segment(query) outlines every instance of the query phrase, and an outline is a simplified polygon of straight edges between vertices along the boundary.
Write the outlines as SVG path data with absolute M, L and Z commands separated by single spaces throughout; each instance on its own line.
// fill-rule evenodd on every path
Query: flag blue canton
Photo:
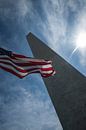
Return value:
M 2 48 L 0 48 L 0 55 L 5 55 L 12 56 L 12 52 L 4 49 Z

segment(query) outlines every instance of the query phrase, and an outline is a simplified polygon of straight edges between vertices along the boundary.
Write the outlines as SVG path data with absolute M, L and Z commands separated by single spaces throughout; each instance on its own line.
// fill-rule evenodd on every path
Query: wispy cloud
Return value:
M 55 0 L 54 1 L 52 0 L 48 1 L 50 0 L 48 0 L 44 3 L 46 4 L 43 4 L 43 8 L 46 16 L 45 23 L 44 28 L 43 33 L 45 37 L 50 44 L 50 45 L 53 49 L 57 51 L 57 49 L 58 51 L 60 46 L 59 42 L 62 43 L 59 41 L 63 41 L 64 42 L 65 41 L 66 27 L 66 22 L 63 15 L 64 11 L 64 2 Z
M 63 130 L 62 129 L 58 120 L 57 117 L 55 119 L 55 114 L 53 113 L 54 109 L 53 109 L 50 101 L 48 100 L 44 101 L 39 98 L 42 94 L 41 90 L 40 92 L 39 90 L 38 93 L 33 94 L 30 92 L 26 91 L 23 87 L 19 86 L 14 86 L 16 87 L 11 87 L 10 90 L 9 102 L 6 102 L 6 99 L 2 97 L 2 99 L 0 96 L 0 107 L 2 111 L 0 114 L 0 118 L 1 122 L 0 127 L 1 130 L 20 130 L 18 129 L 25 130 L 23 129 L 28 130 L 26 129 L 33 130 L 37 130 L 35 129 L 41 130 L 45 128 L 47 130 L 51 130 L 49 129 L 53 128 L 53 130 L 57 130 L 57 126 L 59 130 Z M 8 100 L 8 96 L 7 94 L 7 98 Z M 11 98 L 11 103 L 10 101 Z M 12 94 L 12 98 L 11 96 Z M 12 101 L 13 99 L 13 103 Z

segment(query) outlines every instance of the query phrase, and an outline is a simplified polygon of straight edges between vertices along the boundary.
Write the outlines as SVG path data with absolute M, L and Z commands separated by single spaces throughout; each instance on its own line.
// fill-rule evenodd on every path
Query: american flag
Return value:
M 20 78 L 22 78 L 29 74 L 34 73 L 40 73 L 42 77 L 47 77 L 51 76 L 55 74 L 55 71 L 53 67 L 52 66 L 52 61 L 48 60 L 50 61 L 42 59 L 36 59 L 24 56 L 25 55 L 22 55 L 14 53 L 11 51 L 6 50 L 2 48 L 0 48 L 0 68 L 13 74 Z

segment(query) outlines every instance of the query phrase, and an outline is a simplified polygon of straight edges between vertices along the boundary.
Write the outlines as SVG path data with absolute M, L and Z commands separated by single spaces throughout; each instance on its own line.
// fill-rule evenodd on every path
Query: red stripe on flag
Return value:
M 20 78 L 23 78 L 25 76 L 22 76 L 15 72 L 11 69 L 6 68 L 0 65 L 0 68 L 4 69 L 4 70 L 9 72 L 15 75 Z

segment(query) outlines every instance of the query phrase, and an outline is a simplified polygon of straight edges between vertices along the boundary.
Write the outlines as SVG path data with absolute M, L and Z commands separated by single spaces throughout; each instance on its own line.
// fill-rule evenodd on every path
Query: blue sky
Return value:
M 29 46 L 26 39 L 26 35 L 30 32 L 34 33 L 38 37 L 43 41 L 50 47 L 65 59 L 77 69 L 84 75 L 86 76 L 86 39 L 85 41 L 86 33 L 86 0 L 45 0 L 47 1 L 41 0 L 0 0 L 0 47 L 2 47 L 27 56 L 33 56 Z M 40 75 L 36 74 L 30 75 L 21 80 L 11 74 L 0 69 L 0 76 L 1 74 L 0 83 L 0 129 L 3 130 L 20 130 L 18 129 L 25 130 L 62 130 L 62 128 L 58 118 L 56 114 L 47 91 Z

